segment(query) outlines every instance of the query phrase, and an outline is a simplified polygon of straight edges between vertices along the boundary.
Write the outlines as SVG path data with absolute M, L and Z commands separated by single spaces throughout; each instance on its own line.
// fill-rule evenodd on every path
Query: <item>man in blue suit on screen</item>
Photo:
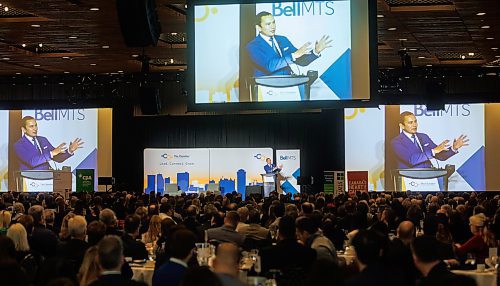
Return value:
M 431 158 L 434 158 L 441 161 L 444 161 L 456 154 L 461 147 L 470 145 L 468 143 L 469 140 L 466 135 L 461 135 L 453 141 L 451 147 L 449 144 L 449 140 L 445 140 L 438 145 L 433 142 L 427 134 L 417 132 L 418 124 L 415 115 L 410 112 L 406 111 L 400 114 L 399 127 L 403 130 L 400 134 L 391 140 L 391 146 L 397 160 L 397 167 L 402 169 L 407 168 L 427 168 L 432 167 Z
M 272 163 L 271 158 L 267 158 L 266 161 L 266 166 L 265 164 L 264 169 L 267 175 L 268 174 L 273 173 L 277 171 L 281 171 L 282 165 L 279 166 L 279 167 Z
M 61 163 L 73 155 L 76 150 L 82 147 L 83 142 L 81 138 L 76 138 L 72 143 L 71 141 L 68 148 L 65 143 L 62 143 L 55 148 L 48 140 L 48 139 L 42 136 L 38 136 L 38 128 L 36 120 L 31 116 L 25 116 L 22 120 L 22 127 L 23 135 L 14 145 L 14 150 L 19 162 L 19 170 L 47 170 L 52 169 L 49 162 L 53 161 Z
M 253 73 L 254 77 L 270 75 L 289 75 L 294 73 L 289 65 L 294 64 L 302 66 L 306 66 L 318 58 L 323 50 L 331 46 L 331 41 L 328 36 L 323 36 L 320 40 L 316 41 L 313 48 L 311 42 L 307 42 L 298 49 L 291 43 L 287 37 L 274 34 L 276 31 L 276 23 L 273 15 L 268 12 L 264 11 L 257 14 L 255 24 L 259 34 L 256 38 L 249 42 L 246 46 L 247 51 L 254 67 Z

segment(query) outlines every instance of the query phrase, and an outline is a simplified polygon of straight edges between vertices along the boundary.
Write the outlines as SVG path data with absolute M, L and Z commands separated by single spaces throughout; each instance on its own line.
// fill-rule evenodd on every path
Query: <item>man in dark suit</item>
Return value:
M 446 264 L 440 260 L 440 250 L 439 252 L 440 245 L 436 238 L 432 236 L 422 236 L 415 238 L 412 244 L 412 249 L 413 259 L 416 267 L 422 274 L 422 279 L 416 285 L 436 286 L 451 285 L 468 285 L 472 286 L 477 284 L 472 278 L 455 274 L 449 271 Z
M 100 277 L 90 285 L 93 286 L 107 286 L 111 285 L 116 286 L 138 286 L 142 285 L 145 286 L 146 284 L 138 282 L 125 278 L 125 276 L 121 274 L 122 265 L 124 264 L 123 247 L 121 239 L 119 237 L 112 235 L 107 235 L 97 244 L 98 252 L 98 258 L 99 264 L 102 270 Z
M 122 239 L 124 246 L 124 257 L 130 257 L 134 260 L 142 260 L 148 258 L 148 253 L 144 243 L 135 239 L 139 236 L 139 231 L 141 218 L 138 215 L 134 214 L 132 215 L 128 215 L 125 219 L 125 232 L 122 237 Z
M 278 241 L 276 245 L 268 248 L 264 248 L 261 253 L 262 267 L 263 274 L 270 271 L 268 270 L 279 269 L 285 276 L 296 277 L 293 275 L 305 276 L 308 272 L 310 267 L 316 258 L 316 252 L 310 248 L 298 243 L 296 237 L 295 219 L 290 216 L 283 216 L 280 220 L 278 227 Z
M 397 161 L 397 168 L 428 168 L 433 166 L 430 159 L 434 158 L 441 161 L 444 161 L 456 154 L 461 147 L 468 146 L 468 142 L 469 140 L 466 135 L 461 135 L 453 141 L 451 147 L 449 144 L 449 140 L 445 140 L 438 145 L 433 142 L 427 134 L 417 132 L 418 124 L 415 115 L 410 112 L 406 111 L 400 114 L 399 127 L 403 130 L 400 134 L 391 140 L 391 146 Z
M 35 118 L 26 115 L 22 120 L 22 130 L 24 135 L 14 144 L 14 150 L 19 162 L 19 170 L 47 170 L 52 169 L 48 161 L 53 161 L 61 163 L 73 155 L 76 150 L 82 147 L 83 142 L 81 138 L 77 138 L 66 147 L 66 143 L 62 143 L 55 148 L 48 140 L 48 139 L 42 136 L 38 136 L 38 127 Z
M 184 275 L 188 267 L 188 262 L 191 258 L 195 249 L 195 245 L 196 237 L 192 232 L 186 229 L 179 229 L 174 232 L 171 239 L 170 244 L 171 253 L 172 255 L 168 262 L 163 264 L 154 272 L 152 286 L 179 286 Z
M 284 36 L 275 35 L 276 27 L 276 23 L 273 15 L 268 12 L 264 11 L 257 14 L 255 24 L 256 27 L 259 32 L 258 36 L 247 44 L 246 48 L 249 54 L 250 58 L 254 65 L 254 76 L 275 75 L 288 75 L 292 73 L 290 66 L 292 63 L 303 66 L 307 66 L 313 61 L 317 59 L 322 51 L 330 46 L 331 41 L 328 36 L 324 36 L 316 42 L 312 51 L 312 43 L 308 42 L 303 45 L 298 49 Z
M 45 228 L 45 223 L 43 211 L 44 211 L 43 207 L 39 205 L 34 205 L 28 209 L 28 214 L 32 216 L 34 221 L 34 227 L 31 235 L 29 239 L 30 249 L 35 252 L 40 254 L 46 257 L 50 257 L 56 255 L 56 249 L 58 241 L 58 238 L 55 233 Z
M 264 169 L 266 173 L 267 174 L 268 174 L 272 173 L 276 171 L 280 171 L 280 170 L 282 166 L 283 165 L 279 166 L 279 167 L 272 163 L 271 158 L 267 158 L 266 161 L 266 166 L 265 164 Z
M 243 245 L 246 236 L 240 233 L 236 232 L 236 227 L 239 221 L 239 214 L 235 211 L 229 211 L 226 215 L 224 219 L 224 223 L 222 227 L 208 229 L 207 232 L 208 240 L 215 240 L 221 242 L 230 242 L 234 243 L 239 246 Z

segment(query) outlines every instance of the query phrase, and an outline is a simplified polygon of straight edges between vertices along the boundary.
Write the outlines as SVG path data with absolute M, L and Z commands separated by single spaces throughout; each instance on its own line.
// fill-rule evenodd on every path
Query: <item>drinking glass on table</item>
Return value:
M 208 263 L 209 259 L 212 255 L 211 250 L 212 248 L 210 244 L 208 243 L 197 243 L 195 244 L 196 248 L 196 252 L 198 264 L 201 266 L 208 266 Z

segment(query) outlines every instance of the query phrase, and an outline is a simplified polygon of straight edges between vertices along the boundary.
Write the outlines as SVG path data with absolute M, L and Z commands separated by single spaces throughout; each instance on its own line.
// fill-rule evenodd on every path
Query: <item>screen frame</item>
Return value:
M 253 110 L 296 110 L 298 111 L 307 109 L 328 108 L 368 107 L 378 105 L 379 100 L 378 93 L 378 51 L 377 28 L 377 4 L 376 0 L 367 0 L 368 4 L 368 10 L 369 56 L 369 85 L 370 99 L 330 100 L 298 101 L 262 102 L 247 102 L 207 103 L 196 103 L 196 99 L 195 54 L 195 32 L 194 9 L 194 5 L 213 5 L 236 4 L 245 4 L 293 2 L 316 2 L 308 0 L 303 1 L 291 0 L 276 0 L 272 1 L 266 0 L 188 0 L 186 20 L 187 24 L 187 75 L 186 80 L 188 95 L 187 112 L 214 111 L 226 111 Z

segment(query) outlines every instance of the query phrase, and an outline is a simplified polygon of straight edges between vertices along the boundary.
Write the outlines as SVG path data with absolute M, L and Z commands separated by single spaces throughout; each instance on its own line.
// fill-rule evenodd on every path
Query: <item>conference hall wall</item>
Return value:
M 192 116 L 176 116 L 132 117 L 129 109 L 120 109 L 114 108 L 114 121 L 113 174 L 123 187 L 138 190 L 144 190 L 145 167 L 143 149 L 152 148 L 183 149 L 200 148 L 271 148 L 275 150 L 300 150 L 300 168 L 301 175 L 314 177 L 315 181 L 311 191 L 322 191 L 322 182 L 323 170 L 335 170 L 342 169 L 344 165 L 343 147 L 343 112 L 339 110 L 324 111 L 320 113 L 236 115 Z M 279 162 L 281 153 L 284 157 L 288 154 L 275 152 L 274 157 Z M 238 169 L 231 169 L 228 173 L 232 178 Z M 217 156 L 231 156 L 224 152 Z M 217 175 L 212 177 L 218 180 L 221 176 Z M 263 170 L 263 163 L 259 168 Z M 227 178 L 231 178 L 223 174 Z
M 437 145 L 445 140 L 450 140 L 450 146 L 454 139 L 462 134 L 467 135 L 469 139 L 468 146 L 461 147 L 456 154 L 444 161 L 438 161 L 431 158 L 432 165 L 437 168 L 443 168 L 448 164 L 455 166 L 455 172 L 449 177 L 449 191 L 500 191 L 500 177 L 498 173 L 500 166 L 498 158 L 500 151 L 500 104 L 451 104 L 445 106 L 445 110 L 433 111 L 427 111 L 425 105 L 405 105 L 381 106 L 377 108 L 358 108 L 345 110 L 345 171 L 368 171 L 368 191 L 394 190 L 391 171 L 398 168 L 397 159 L 390 141 L 402 132 L 398 125 L 400 112 L 409 111 L 415 114 L 418 122 L 418 132 L 427 134 Z M 421 184 L 416 181 L 411 185 L 404 186 L 408 190 L 425 190 L 420 188 Z
M 95 189 L 97 189 L 97 176 L 112 176 L 111 158 L 112 150 L 112 108 L 100 108 L 98 109 L 44 109 L 22 110 L 0 110 L 0 191 L 16 190 L 16 173 L 20 168 L 16 153 L 13 146 L 23 135 L 21 128 L 23 116 L 32 116 L 36 119 L 38 127 L 38 135 L 46 138 L 55 147 L 64 142 L 68 144 L 76 138 L 81 138 L 84 143 L 81 149 L 77 150 L 74 155 L 61 163 L 57 163 L 51 160 L 49 163 L 53 169 L 60 169 L 64 166 L 70 166 L 73 173 L 73 190 L 75 190 L 76 176 L 75 178 L 76 169 L 95 169 Z

